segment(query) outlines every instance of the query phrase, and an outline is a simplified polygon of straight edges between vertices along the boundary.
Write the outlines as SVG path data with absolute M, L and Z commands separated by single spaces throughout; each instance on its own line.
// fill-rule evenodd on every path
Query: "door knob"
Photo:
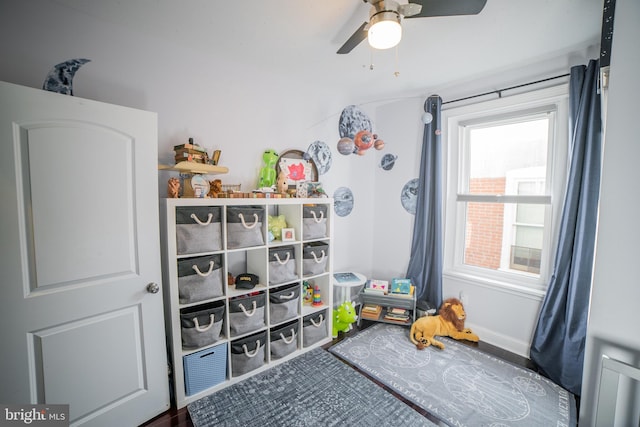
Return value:
M 149 283 L 146 288 L 147 290 L 147 292 L 154 294 L 158 293 L 160 291 L 160 287 L 157 283 L 151 282 L 153 283 Z

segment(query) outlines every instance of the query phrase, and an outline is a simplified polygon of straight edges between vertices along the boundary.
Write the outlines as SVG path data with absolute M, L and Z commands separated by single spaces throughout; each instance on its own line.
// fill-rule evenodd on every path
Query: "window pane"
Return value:
M 469 166 L 467 187 L 470 194 L 527 194 L 540 195 L 544 194 L 546 172 L 549 118 L 538 118 L 532 119 L 523 118 L 521 122 L 491 125 L 483 127 L 470 127 L 468 137 Z M 519 179 L 530 181 L 520 189 L 518 183 Z
M 464 264 L 488 269 L 539 274 L 543 248 L 545 211 L 546 207 L 542 205 L 506 203 L 499 203 L 461 202 L 466 208 Z M 517 216 L 526 217 L 527 221 L 519 221 Z

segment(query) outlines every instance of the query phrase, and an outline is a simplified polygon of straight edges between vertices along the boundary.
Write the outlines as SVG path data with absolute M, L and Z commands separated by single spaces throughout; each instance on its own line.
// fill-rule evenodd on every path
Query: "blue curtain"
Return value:
M 442 99 L 436 95 L 432 95 L 425 101 L 425 111 L 432 115 L 432 121 L 424 126 L 424 132 L 421 156 L 420 171 L 418 182 L 418 192 L 410 259 L 406 276 L 411 279 L 416 289 L 416 295 L 417 301 L 428 301 L 438 308 L 442 302 L 442 166 L 441 126 L 441 111 Z
M 553 271 L 539 316 L 530 351 L 530 357 L 546 375 L 563 387 L 577 395 L 581 392 L 583 362 L 595 242 L 601 167 L 602 130 L 600 97 L 597 92 L 599 66 L 597 60 L 591 60 L 587 66 L 572 66 L 570 76 L 570 120 L 569 124 L 571 148 L 569 175 L 560 228 L 560 234 Z

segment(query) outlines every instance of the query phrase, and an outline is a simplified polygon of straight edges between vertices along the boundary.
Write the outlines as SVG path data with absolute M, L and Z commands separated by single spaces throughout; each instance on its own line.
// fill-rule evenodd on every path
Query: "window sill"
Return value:
M 539 301 L 542 301 L 546 293 L 545 290 L 529 286 L 505 282 L 497 279 L 489 278 L 458 271 L 445 271 L 443 275 L 444 280 L 450 279 L 451 280 L 461 281 L 471 285 L 483 287 L 491 290 L 514 295 Z

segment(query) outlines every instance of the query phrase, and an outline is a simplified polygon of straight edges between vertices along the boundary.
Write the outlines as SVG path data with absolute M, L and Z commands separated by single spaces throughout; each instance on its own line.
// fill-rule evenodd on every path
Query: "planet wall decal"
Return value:
M 316 165 L 319 175 L 326 174 L 331 167 L 332 163 L 332 156 L 330 148 L 325 142 L 317 140 L 319 141 L 315 141 L 308 147 L 307 152 Z
M 384 170 L 388 171 L 392 169 L 393 168 L 398 157 L 397 155 L 389 154 L 385 154 L 382 158 L 380 162 L 380 167 Z
M 47 75 L 43 84 L 43 89 L 49 91 L 73 96 L 73 79 L 77 70 L 83 65 L 91 60 L 88 59 L 78 58 L 65 61 L 54 66 Z
M 346 187 L 341 187 L 336 189 L 333 196 L 334 200 L 334 210 L 337 216 L 344 217 L 350 214 L 353 209 L 354 203 L 354 199 L 352 191 Z
M 414 178 L 406 183 L 403 188 L 401 194 L 401 201 L 402 205 L 407 212 L 411 214 L 415 215 L 416 211 L 417 204 L 418 186 L 418 178 Z

